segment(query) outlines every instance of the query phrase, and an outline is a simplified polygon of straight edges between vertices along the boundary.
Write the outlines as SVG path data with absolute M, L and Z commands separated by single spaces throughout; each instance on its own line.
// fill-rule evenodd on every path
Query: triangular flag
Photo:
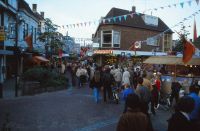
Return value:
M 74 26 L 75 29 L 75 24 L 73 24 Z
M 30 50 L 34 49 L 33 48 L 32 35 L 32 34 L 24 40 L 26 41 L 26 42 Z
M 64 25 L 62 26 L 63 28 L 64 30 Z
M 183 8 L 184 2 L 183 2 L 179 4 L 181 5 L 182 9 Z
M 84 24 L 80 23 L 82 27 L 84 26 L 82 25 Z
M 172 6 L 168 5 L 169 8 L 172 8 L 170 7 Z
M 103 19 L 103 23 L 105 24 L 105 19 Z
M 72 25 L 70 24 L 71 29 L 72 27 Z
M 109 24 L 111 20 L 111 19 L 112 18 L 108 18 Z
M 121 16 L 118 17 L 121 22 Z
M 124 19 L 126 20 L 127 15 L 124 15 Z
M 176 7 L 176 4 L 173 5 Z
M 191 6 L 191 1 L 188 1 L 189 6 Z
M 199 2 L 199 1 L 200 0 L 196 0 L 197 6 Z
M 157 11 L 157 8 L 153 9 Z
M 101 21 L 101 20 L 98 20 L 100 25 Z
M 76 25 L 79 27 L 79 24 Z
M 91 23 L 92 22 L 89 22 L 89 27 Z
M 140 15 L 138 14 L 140 13 L 136 12 L 137 15 Z
M 85 27 L 87 23 L 88 22 L 85 22 Z
M 116 17 L 113 17 L 114 22 L 116 22 Z
M 162 10 L 164 7 L 161 7 Z
M 194 40 L 198 37 L 197 36 L 196 24 L 195 17 L 194 20 L 194 36 L 193 41 L 196 41 Z
M 133 14 L 132 13 L 130 14 L 131 18 L 133 18 Z

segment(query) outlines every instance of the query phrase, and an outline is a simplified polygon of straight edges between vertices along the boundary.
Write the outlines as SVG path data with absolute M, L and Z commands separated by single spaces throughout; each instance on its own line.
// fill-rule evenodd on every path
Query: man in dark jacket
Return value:
M 137 88 L 137 78 L 140 77 L 139 67 L 138 69 L 137 67 L 136 72 L 134 72 L 134 77 L 133 78 L 135 79 L 133 80 L 135 89 Z
M 126 99 L 126 103 L 129 108 L 126 113 L 122 115 L 118 123 L 117 130 L 118 131 L 153 131 L 153 129 L 150 120 L 139 108 L 140 101 L 138 95 L 137 95 L 134 93 L 129 93 Z
M 131 65 L 128 69 L 128 71 L 130 74 L 130 85 L 133 91 L 134 93 L 135 91 L 135 89 L 133 84 L 134 72 L 132 69 Z
M 104 91 L 104 102 L 106 102 L 106 89 L 108 92 L 108 102 L 107 100 L 108 104 L 110 102 L 111 88 L 111 84 L 113 83 L 114 79 L 113 75 L 110 73 L 110 68 L 106 68 L 103 78 L 104 89 L 103 87 Z
M 75 66 L 71 66 L 73 67 L 70 69 L 70 72 L 72 80 L 72 85 L 75 86 L 76 86 L 76 73 Z
M 171 119 L 169 121 L 168 127 L 168 131 L 193 131 L 191 127 L 191 123 L 189 117 L 190 114 L 195 107 L 195 103 L 194 99 L 188 96 L 183 96 L 185 97 L 181 97 L 178 102 L 176 106 L 178 107 L 176 107 L 178 111 L 176 111 L 174 115 L 172 115 Z

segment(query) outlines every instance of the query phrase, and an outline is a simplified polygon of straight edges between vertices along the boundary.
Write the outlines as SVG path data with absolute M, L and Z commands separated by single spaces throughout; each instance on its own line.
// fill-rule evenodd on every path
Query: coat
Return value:
M 153 129 L 151 123 L 149 119 L 146 115 L 141 112 L 139 108 L 136 108 L 132 109 L 128 109 L 126 113 L 121 116 L 119 122 L 118 121 L 117 131 L 153 131 Z
M 156 102 L 154 101 L 158 101 L 158 88 L 156 84 L 154 85 L 153 86 L 153 90 L 151 91 L 152 97 L 151 101 Z
M 134 72 L 134 77 L 133 77 L 135 82 L 137 82 L 137 77 L 140 77 L 140 72 L 138 72 L 138 76 L 136 72 Z M 136 79 L 135 80 L 135 78 L 136 78 Z
M 94 76 L 90 82 L 90 83 L 89 87 L 93 89 L 95 86 L 95 88 L 99 88 L 103 87 L 103 81 L 100 77 L 100 81 L 99 82 L 95 82 Z
M 130 85 L 130 73 L 127 71 L 126 70 L 123 74 L 123 78 L 122 79 L 123 85 L 128 84 Z
M 65 65 L 63 64 L 61 64 L 61 73 L 64 73 L 65 71 Z
M 76 72 L 74 68 L 74 70 L 72 69 L 70 69 L 70 73 L 72 77 L 75 76 L 76 76 Z
M 191 125 L 187 118 L 179 111 L 178 111 L 173 115 L 172 115 L 171 119 L 169 121 L 168 127 L 168 131 L 191 131 Z
M 114 78 L 115 76 L 115 81 L 117 82 L 121 82 L 122 78 L 122 73 L 120 72 L 116 72 Z
M 94 76 L 94 68 L 92 67 L 90 67 L 90 78 L 92 79 Z
M 130 70 L 127 71 L 130 73 L 130 84 L 134 84 L 133 83 L 134 71 Z

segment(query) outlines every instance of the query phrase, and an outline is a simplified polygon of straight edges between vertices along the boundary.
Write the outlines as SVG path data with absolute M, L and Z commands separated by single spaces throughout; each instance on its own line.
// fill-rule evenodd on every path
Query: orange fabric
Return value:
M 196 24 L 195 17 L 194 20 L 194 35 L 193 42 L 197 37 Z
M 24 40 L 26 41 L 26 42 L 30 50 L 34 49 L 33 48 L 32 35 L 32 34 Z
M 136 54 L 135 42 L 132 47 L 132 50 L 135 51 L 135 56 Z
M 183 52 L 183 56 L 182 60 L 186 65 L 187 63 L 192 57 L 194 53 L 195 55 L 195 47 L 189 42 L 181 35 L 177 32 L 181 37 L 182 38 L 184 43 L 183 44 L 184 49 Z

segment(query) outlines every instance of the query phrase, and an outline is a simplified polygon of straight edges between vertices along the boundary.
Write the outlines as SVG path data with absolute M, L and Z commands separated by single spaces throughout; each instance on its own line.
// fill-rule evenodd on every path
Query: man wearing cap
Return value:
M 126 103 L 128 107 L 128 109 L 126 113 L 121 116 L 119 122 L 118 121 L 117 131 L 153 131 L 153 129 L 149 118 L 139 109 L 140 101 L 139 96 L 134 93 L 129 93 L 126 99 Z

